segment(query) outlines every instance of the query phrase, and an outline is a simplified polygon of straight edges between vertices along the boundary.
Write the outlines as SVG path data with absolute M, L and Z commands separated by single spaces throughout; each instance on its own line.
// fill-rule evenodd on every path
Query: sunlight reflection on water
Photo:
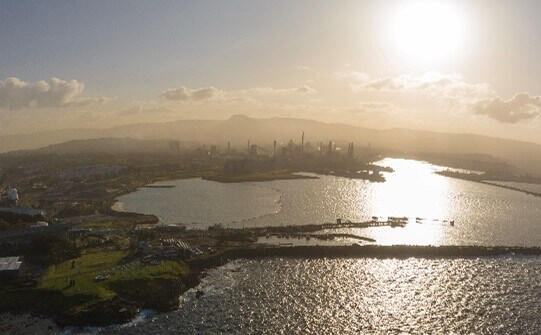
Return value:
M 126 210 L 158 215 L 166 223 L 182 223 L 191 228 L 205 228 L 220 221 L 226 226 L 235 227 L 319 224 L 326 222 L 334 222 L 338 218 L 354 221 L 369 221 L 372 216 L 389 217 L 408 217 L 410 224 L 403 228 L 380 227 L 365 229 L 354 233 L 373 238 L 380 244 L 471 244 L 494 245 L 521 245 L 536 246 L 541 244 L 541 227 L 538 223 L 541 216 L 541 199 L 518 192 L 487 185 L 445 177 L 432 173 L 443 168 L 419 161 L 387 158 L 377 163 L 380 165 L 392 167 L 396 172 L 384 174 L 387 180 L 384 184 L 331 176 L 322 176 L 318 179 L 292 180 L 279 180 L 268 182 L 223 184 L 196 179 L 182 180 L 173 182 L 177 187 L 169 189 L 143 189 L 120 198 Z M 455 227 L 450 227 L 449 220 L 455 220 Z
M 372 213 L 379 216 L 405 216 L 414 218 L 421 213 L 427 218 L 447 218 L 449 215 L 450 199 L 446 196 L 449 192 L 450 185 L 449 180 L 433 173 L 434 168 L 432 166 L 408 160 L 396 159 L 390 162 L 396 172 L 392 173 L 385 173 L 386 182 L 373 185 L 372 190 L 372 196 L 370 201 Z M 384 160 L 381 164 L 385 164 Z
M 403 244 L 441 244 L 441 226 L 429 224 L 431 219 L 436 218 L 449 218 L 450 214 L 451 200 L 447 195 L 451 186 L 449 180 L 433 173 L 436 168 L 427 164 L 420 164 L 415 161 L 399 159 L 395 159 L 389 162 L 384 161 L 380 164 L 390 163 L 396 172 L 385 174 L 386 182 L 373 186 L 370 202 L 371 206 L 371 212 L 378 216 L 384 217 L 393 216 L 408 217 L 409 223 L 406 229 L 386 228 L 385 237 L 377 241 L 382 244 L 398 243 Z M 421 225 L 416 222 L 418 218 L 429 222 Z M 422 213 L 423 217 L 418 217 Z
M 218 333 L 239 334 L 479 334 L 537 334 L 541 326 L 541 285 L 541 257 L 506 256 L 468 259 L 459 258 L 357 259 L 284 259 L 240 260 L 210 271 L 199 288 L 204 294 L 198 299 L 193 290 L 186 294 L 179 310 L 157 317 L 154 321 L 119 331 L 124 334 L 214 334 Z

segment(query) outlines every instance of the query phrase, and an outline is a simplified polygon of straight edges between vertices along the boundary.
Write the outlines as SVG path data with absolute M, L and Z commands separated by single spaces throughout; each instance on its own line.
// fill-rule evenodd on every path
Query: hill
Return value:
M 227 120 L 185 120 L 161 123 L 136 124 L 102 129 L 72 129 L 21 135 L 0 136 L 0 152 L 24 149 L 33 149 L 67 141 L 104 138 L 131 138 L 137 140 L 151 140 L 159 142 L 131 144 L 126 140 L 117 142 L 116 147 L 125 146 L 127 151 L 128 146 L 160 150 L 167 145 L 166 141 L 173 139 L 177 140 L 225 146 L 229 140 L 233 146 L 244 146 L 249 139 L 252 143 L 269 144 L 274 140 L 285 143 L 291 139 L 299 141 L 301 132 L 305 131 L 305 140 L 313 143 L 333 141 L 340 143 L 352 141 L 359 147 L 370 143 L 374 148 L 409 153 L 468 154 L 487 155 L 504 160 L 519 167 L 526 172 L 538 175 L 541 170 L 541 145 L 533 143 L 469 134 L 454 134 L 405 129 L 378 130 L 351 126 L 337 123 L 327 123 L 311 120 L 288 118 L 278 118 L 258 119 L 236 114 Z M 93 146 L 96 151 L 100 146 L 99 141 L 91 143 L 73 142 L 62 149 L 76 151 L 78 147 Z M 109 144 L 101 143 L 104 151 Z

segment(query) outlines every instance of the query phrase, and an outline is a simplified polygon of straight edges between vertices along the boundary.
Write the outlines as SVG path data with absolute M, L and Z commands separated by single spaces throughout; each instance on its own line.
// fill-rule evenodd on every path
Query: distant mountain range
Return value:
M 229 140 L 232 146 L 245 146 L 249 139 L 251 143 L 271 144 L 273 140 L 284 143 L 292 139 L 299 142 L 302 130 L 305 132 L 305 140 L 314 143 L 333 141 L 338 143 L 355 142 L 356 147 L 370 145 L 375 148 L 411 153 L 466 154 L 474 154 L 489 155 L 506 161 L 520 168 L 524 171 L 537 175 L 541 174 L 541 145 L 533 143 L 469 134 L 456 134 L 404 129 L 396 129 L 380 130 L 356 127 L 337 123 L 327 123 L 311 120 L 288 118 L 278 118 L 258 119 L 236 114 L 227 120 L 188 120 L 160 123 L 137 124 L 101 129 L 69 129 L 28 134 L 0 136 L 0 152 L 34 149 L 74 140 L 101 139 L 101 141 L 76 141 L 60 146 L 53 146 L 42 151 L 54 152 L 53 148 L 62 151 L 95 150 L 105 150 L 108 146 L 106 138 L 119 138 L 116 144 L 128 150 L 166 150 L 168 141 L 173 139 L 185 142 L 215 144 L 224 147 Z M 153 140 L 153 142 L 141 141 L 136 140 Z

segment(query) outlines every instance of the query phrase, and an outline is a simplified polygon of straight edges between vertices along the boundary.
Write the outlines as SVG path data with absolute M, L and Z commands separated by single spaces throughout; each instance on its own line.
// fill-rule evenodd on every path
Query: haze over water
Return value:
M 210 225 L 220 222 L 225 226 L 236 227 L 332 223 L 338 218 L 356 221 L 367 221 L 373 216 L 407 216 L 411 222 L 404 228 L 380 227 L 356 230 L 356 234 L 373 237 L 380 244 L 441 244 L 510 245 L 539 246 L 541 239 L 541 227 L 538 223 L 541 216 L 541 199 L 518 192 L 482 184 L 440 176 L 433 172 L 445 168 L 418 161 L 399 159 L 384 159 L 377 164 L 392 167 L 396 172 L 386 174 L 386 183 L 376 183 L 331 176 L 322 176 L 318 179 L 292 180 L 235 184 L 223 184 L 195 179 L 166 182 L 177 186 L 169 189 L 142 189 L 119 198 L 124 210 L 156 214 L 164 223 L 184 223 L 190 228 L 206 229 Z M 449 220 L 455 220 L 455 225 L 450 227 Z M 416 218 L 422 218 L 422 223 L 416 223 Z

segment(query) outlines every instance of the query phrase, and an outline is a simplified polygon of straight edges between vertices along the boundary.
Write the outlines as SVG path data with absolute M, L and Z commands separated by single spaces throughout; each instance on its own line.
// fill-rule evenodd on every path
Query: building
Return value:
M 354 143 L 352 142 L 348 144 L 348 149 L 347 154 L 349 159 L 353 159 L 354 155 Z
M 252 144 L 249 148 L 249 155 L 252 156 L 257 156 L 258 154 L 258 146 L 256 144 Z
M 18 277 L 21 265 L 22 265 L 22 260 L 20 256 L 16 256 L 12 257 L 4 257 L 0 258 L 0 279 L 15 279 Z
M 66 234 L 69 239 L 75 239 L 85 237 L 92 233 L 92 229 L 90 228 L 71 228 L 73 229 L 69 229 Z
M 6 191 L 0 194 L 0 204 L 4 204 L 10 206 L 16 206 L 19 200 L 19 197 L 18 192 L 16 188 L 8 188 Z
M 209 154 L 212 158 L 216 157 L 218 153 L 217 148 L 217 146 L 215 145 L 211 145 Z
M 26 222 L 38 221 L 43 220 L 45 216 L 44 212 L 38 209 L 31 208 L 25 207 L 0 207 L 0 218 L 1 218 L 9 222 L 28 221 Z
M 327 155 L 331 155 L 332 154 L 334 150 L 333 149 L 333 145 L 332 141 L 329 141 L 327 151 Z
M 49 226 L 48 222 L 42 221 L 37 221 L 37 222 L 30 226 L 30 228 L 40 228 L 47 227 Z

